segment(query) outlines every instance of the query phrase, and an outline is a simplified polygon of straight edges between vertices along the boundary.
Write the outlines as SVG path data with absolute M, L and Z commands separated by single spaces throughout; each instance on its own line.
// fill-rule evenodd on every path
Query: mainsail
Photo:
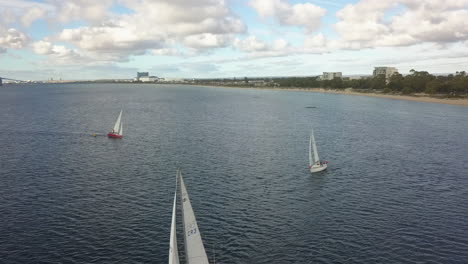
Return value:
M 179 171 L 177 171 L 176 180 L 176 187 L 174 195 L 173 207 L 172 216 L 171 229 L 170 236 L 169 257 L 169 264 L 179 264 L 179 259 L 177 243 L 176 230 L 176 208 L 177 188 L 177 177 L 179 177 Z
M 319 158 L 317 149 L 315 141 L 313 129 L 312 130 L 310 140 L 310 144 L 312 144 L 313 151 L 314 155 L 314 159 L 312 163 L 312 159 L 310 151 L 310 146 L 309 149 L 309 158 L 310 166 L 319 161 Z
M 119 115 L 114 126 L 113 131 L 114 132 L 120 134 L 122 133 L 120 133 L 121 129 L 121 124 L 122 110 L 121 110 Z
M 309 166 L 312 166 L 313 165 L 312 154 L 312 136 L 311 134 L 309 141 Z
M 119 134 L 118 132 L 119 135 L 123 135 L 123 121 L 121 121 L 120 125 Z
M 208 259 L 202 240 L 198 227 L 194 213 L 181 173 L 179 172 L 181 190 L 181 195 L 182 213 L 184 230 L 185 238 L 185 242 L 186 264 L 209 264 Z

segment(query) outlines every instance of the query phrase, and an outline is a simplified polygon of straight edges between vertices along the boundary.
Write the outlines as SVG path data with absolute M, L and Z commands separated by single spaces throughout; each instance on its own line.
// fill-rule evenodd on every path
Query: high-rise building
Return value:
M 149 77 L 149 72 L 137 72 L 137 80 L 140 80 L 141 77 Z
M 393 74 L 398 72 L 398 70 L 394 67 L 375 67 L 375 68 L 373 72 L 373 76 L 375 77 L 379 75 L 384 75 L 387 82 L 389 79 Z
M 322 76 L 321 77 L 322 80 L 333 80 L 335 78 L 342 78 L 342 72 L 323 72 Z

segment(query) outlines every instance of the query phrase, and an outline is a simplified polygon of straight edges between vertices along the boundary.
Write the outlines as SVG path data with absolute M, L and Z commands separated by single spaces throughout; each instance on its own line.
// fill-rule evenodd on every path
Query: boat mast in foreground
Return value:
M 207 255 L 202 241 L 201 234 L 199 230 L 193 209 L 183 180 L 181 172 L 179 171 L 180 184 L 181 190 L 181 195 L 182 213 L 184 230 L 185 238 L 185 246 L 186 264 L 209 264 Z
M 185 256 L 187 264 L 209 264 L 208 259 L 202 240 L 195 216 L 180 170 L 177 170 L 177 177 L 180 183 L 180 198 L 182 209 L 182 220 L 184 228 L 184 234 Z M 179 264 L 179 259 L 177 247 L 176 228 L 175 229 L 176 221 L 176 194 L 174 194 L 174 200 L 172 216 L 170 241 L 169 256 L 169 264 Z
M 174 196 L 173 206 L 172 217 L 171 226 L 170 237 L 169 258 L 169 264 L 179 264 L 179 259 L 177 243 L 176 230 L 176 208 L 177 188 L 177 179 L 179 174 L 179 170 L 177 171 L 176 182 L 176 186 Z

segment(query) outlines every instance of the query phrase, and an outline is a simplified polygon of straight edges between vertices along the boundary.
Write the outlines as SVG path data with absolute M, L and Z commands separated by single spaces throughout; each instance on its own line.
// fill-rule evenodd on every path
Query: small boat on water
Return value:
M 309 142 L 309 168 L 311 173 L 319 172 L 324 170 L 328 168 L 327 167 L 328 161 L 322 162 L 319 157 L 315 140 L 314 135 L 314 131 L 312 130 Z M 312 153 L 313 151 L 313 155 L 312 157 Z
M 107 134 L 109 138 L 123 138 L 123 126 L 121 118 L 122 118 L 122 110 L 121 110 L 119 115 L 113 128 L 112 131 Z
M 177 177 L 180 183 L 180 198 L 182 210 L 182 220 L 184 228 L 184 234 L 185 256 L 187 264 L 209 264 L 208 259 L 202 240 L 195 216 L 180 170 L 177 170 Z M 176 189 L 174 197 L 170 237 L 169 258 L 169 264 L 179 264 L 179 258 L 177 246 L 176 227 L 176 208 L 177 186 L 177 179 L 176 182 Z

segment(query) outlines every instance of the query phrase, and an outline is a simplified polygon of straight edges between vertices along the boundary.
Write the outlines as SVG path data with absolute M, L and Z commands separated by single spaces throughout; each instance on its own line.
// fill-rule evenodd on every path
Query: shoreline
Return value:
M 424 94 L 414 95 L 408 95 L 386 94 L 371 92 L 361 92 L 354 90 L 330 90 L 322 88 L 291 88 L 269 87 L 237 87 L 231 86 L 209 85 L 193 85 L 196 86 L 202 86 L 220 88 L 243 89 L 268 90 L 296 91 L 307 92 L 339 94 L 358 96 L 362 96 L 382 98 L 399 100 L 414 101 L 419 102 L 434 103 L 454 105 L 463 106 L 468 107 L 468 98 L 442 98 L 432 97 Z

